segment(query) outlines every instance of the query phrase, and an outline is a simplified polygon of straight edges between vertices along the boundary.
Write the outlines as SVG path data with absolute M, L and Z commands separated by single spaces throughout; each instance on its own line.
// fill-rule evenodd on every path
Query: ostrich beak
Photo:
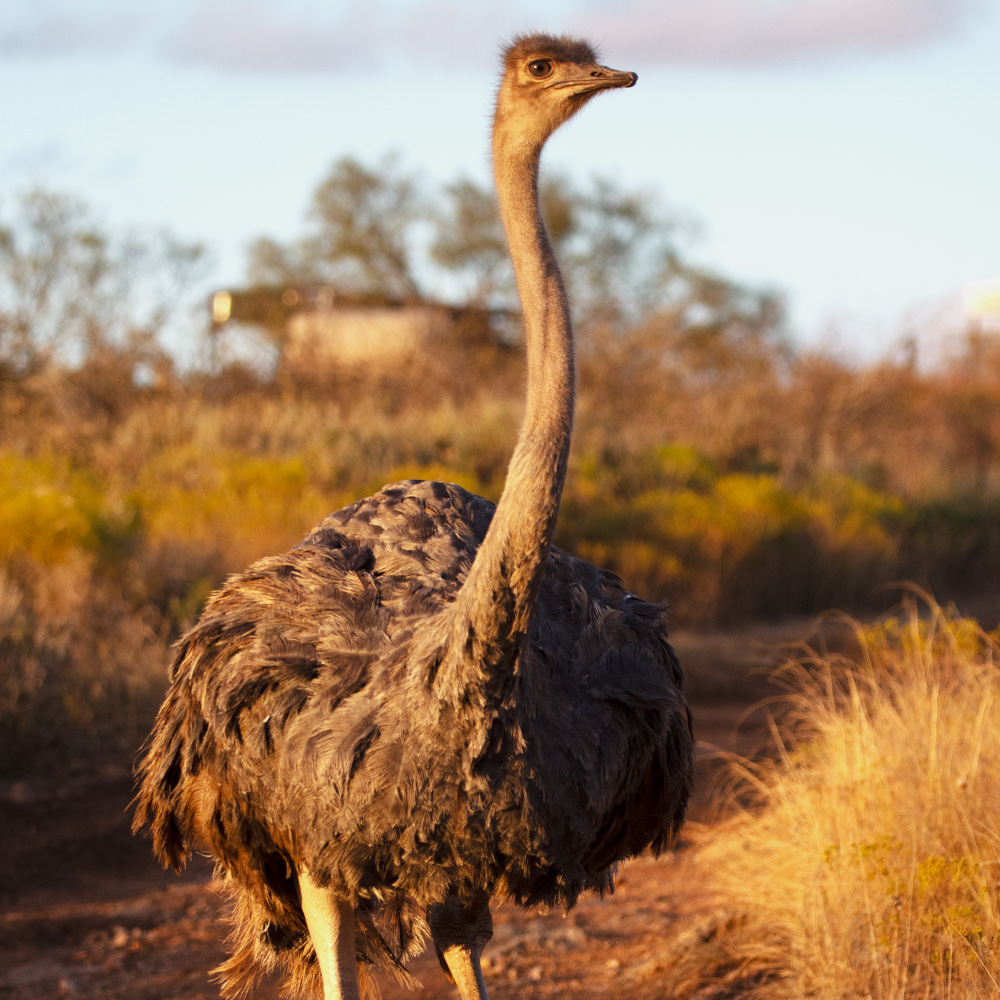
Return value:
M 578 66 L 572 77 L 563 79 L 550 85 L 554 89 L 571 88 L 582 94 L 593 93 L 603 90 L 615 88 L 628 88 L 634 86 L 638 79 L 638 75 L 634 72 L 617 70 L 598 64 L 593 64 L 589 66 Z
M 598 66 L 594 69 L 602 74 L 606 74 L 606 87 L 616 87 L 629 88 L 634 86 L 638 79 L 637 73 L 629 71 L 621 71 L 602 66 Z M 594 75 L 593 69 L 590 75 Z

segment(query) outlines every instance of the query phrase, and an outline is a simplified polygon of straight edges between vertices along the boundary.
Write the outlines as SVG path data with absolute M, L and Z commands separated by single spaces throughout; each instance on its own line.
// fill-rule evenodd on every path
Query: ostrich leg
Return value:
M 439 961 L 451 980 L 455 983 L 463 1000 L 489 1000 L 480 962 L 481 952 L 492 936 L 493 929 L 488 896 L 484 896 L 469 906 L 464 906 L 453 898 L 432 907 L 429 916 L 429 923 Z
M 302 908 L 320 967 L 324 986 L 324 1000 L 360 1000 L 355 951 L 355 920 L 352 906 L 335 896 L 331 889 L 318 886 L 303 869 L 299 874 L 299 882 Z

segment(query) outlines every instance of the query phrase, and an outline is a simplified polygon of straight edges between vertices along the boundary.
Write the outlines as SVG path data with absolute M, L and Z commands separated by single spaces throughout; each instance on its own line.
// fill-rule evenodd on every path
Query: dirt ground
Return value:
M 219 996 L 210 972 L 223 959 L 227 930 L 222 899 L 211 886 L 211 865 L 200 857 L 180 876 L 161 870 L 150 854 L 148 841 L 130 836 L 131 754 L 116 760 L 76 764 L 70 777 L 8 782 L 0 787 L 0 998 L 23 1000 L 52 997 L 130 1000 L 194 1000 Z M 718 998 L 737 995 L 723 983 L 686 985 L 677 978 L 676 958 L 695 937 L 704 944 L 724 920 L 700 888 L 688 847 L 692 834 L 713 818 L 713 777 L 719 770 L 718 749 L 752 754 L 766 741 L 764 709 L 746 715 L 747 708 L 773 692 L 761 671 L 784 657 L 780 644 L 807 638 L 812 626 L 798 624 L 707 636 L 681 634 L 674 639 L 686 671 L 699 745 L 698 792 L 690 814 L 692 825 L 675 850 L 655 859 L 642 857 L 626 865 L 613 897 L 586 898 L 570 914 L 525 912 L 509 905 L 494 909 L 495 934 L 482 963 L 494 1000 L 519 997 L 554 998 L 596 996 L 619 990 L 634 998 L 682 997 Z M 411 963 L 410 970 L 423 984 L 423 997 L 457 997 L 430 951 Z M 263 1000 L 279 996 L 279 983 L 267 981 L 254 994 Z M 386 982 L 385 1000 L 414 995 Z

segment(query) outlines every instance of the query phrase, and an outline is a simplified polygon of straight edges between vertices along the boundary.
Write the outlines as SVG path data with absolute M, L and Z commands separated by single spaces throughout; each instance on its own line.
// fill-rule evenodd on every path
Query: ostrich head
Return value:
M 503 136 L 505 142 L 538 150 L 556 129 L 573 115 L 597 93 L 607 89 L 634 86 L 638 74 L 608 68 L 598 63 L 595 51 L 587 42 L 569 37 L 534 34 L 516 37 L 504 52 L 503 75 L 499 86 L 494 123 L 495 134 Z

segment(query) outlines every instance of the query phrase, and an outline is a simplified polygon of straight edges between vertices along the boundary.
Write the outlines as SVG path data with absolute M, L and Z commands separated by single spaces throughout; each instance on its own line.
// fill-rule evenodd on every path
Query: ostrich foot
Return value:
M 317 885 L 303 869 L 299 874 L 299 881 L 302 909 L 321 971 L 324 988 L 324 1000 L 360 1000 L 355 949 L 355 920 L 352 906 L 335 895 L 330 888 Z
M 467 906 L 453 898 L 431 908 L 429 915 L 430 929 L 440 963 L 454 984 L 458 987 L 462 1000 L 489 1000 L 480 962 L 481 952 L 492 936 L 492 922 L 487 895 Z

